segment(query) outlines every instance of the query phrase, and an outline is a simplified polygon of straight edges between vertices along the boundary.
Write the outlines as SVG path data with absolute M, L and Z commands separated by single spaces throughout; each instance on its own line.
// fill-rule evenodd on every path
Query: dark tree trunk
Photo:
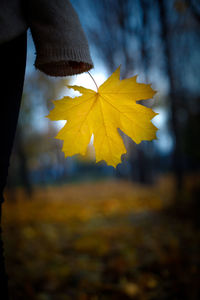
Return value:
M 160 21 L 161 35 L 164 49 L 164 53 L 166 61 L 166 74 L 169 80 L 169 97 L 171 116 L 171 128 L 173 132 L 174 140 L 173 163 L 173 167 L 174 173 L 176 180 L 176 185 L 178 190 L 182 190 L 183 180 L 183 173 L 182 158 L 182 154 L 180 142 L 180 137 L 178 119 L 178 99 L 176 93 L 175 81 L 174 77 L 172 56 L 172 52 L 170 43 L 169 26 L 167 19 L 165 3 L 167 3 L 163 0 L 158 0 L 158 4 L 160 16 Z

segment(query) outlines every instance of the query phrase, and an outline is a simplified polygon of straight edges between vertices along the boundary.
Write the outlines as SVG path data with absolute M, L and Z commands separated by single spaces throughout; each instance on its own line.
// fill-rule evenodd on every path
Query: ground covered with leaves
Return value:
M 22 190 L 15 191 L 15 202 L 8 198 L 4 206 L 4 238 L 11 299 L 16 300 L 76 300 L 139 299 L 143 300 L 158 299 L 199 299 L 199 268 L 200 258 L 199 254 L 200 236 L 198 219 L 195 207 L 179 212 L 172 202 L 174 190 L 172 182 L 167 179 L 163 179 L 154 186 L 141 186 L 121 181 L 73 184 L 60 187 L 37 188 L 31 200 L 27 200 Z M 180 202 L 191 206 L 191 189 L 189 184 L 183 198 Z

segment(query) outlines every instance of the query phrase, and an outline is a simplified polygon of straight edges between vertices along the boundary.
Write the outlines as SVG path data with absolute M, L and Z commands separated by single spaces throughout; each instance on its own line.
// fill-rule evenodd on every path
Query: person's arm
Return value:
M 25 7 L 28 25 L 30 27 L 36 49 L 36 59 L 35 64 L 36 68 L 51 76 L 62 76 L 78 74 L 90 70 L 93 66 L 89 51 L 88 43 L 82 28 L 78 17 L 70 2 L 67 0 L 25 0 Z

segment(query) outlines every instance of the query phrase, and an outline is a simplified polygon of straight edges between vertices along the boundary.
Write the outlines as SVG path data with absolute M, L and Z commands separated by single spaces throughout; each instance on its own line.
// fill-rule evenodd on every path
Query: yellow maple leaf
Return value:
M 157 129 L 151 122 L 152 118 L 157 114 L 151 109 L 137 103 L 136 101 L 152 98 L 156 92 L 151 87 L 149 84 L 136 83 L 136 76 L 124 80 L 120 80 L 120 67 L 99 87 L 97 92 L 80 86 L 68 86 L 68 87 L 80 92 L 81 96 L 73 98 L 66 96 L 60 100 L 53 101 L 55 108 L 51 111 L 47 117 L 52 121 L 67 120 L 66 124 L 59 132 L 56 138 L 63 140 L 63 151 L 66 157 L 78 154 L 85 155 L 93 133 L 94 136 L 94 145 L 96 157 L 96 162 L 103 160 L 114 167 L 121 162 L 121 155 L 127 152 L 119 132 L 118 128 L 138 144 L 143 140 L 152 140 L 156 138 L 156 133 Z

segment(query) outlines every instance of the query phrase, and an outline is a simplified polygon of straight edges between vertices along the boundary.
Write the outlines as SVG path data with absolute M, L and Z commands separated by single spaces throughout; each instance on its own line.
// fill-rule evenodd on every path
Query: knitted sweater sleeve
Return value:
M 91 59 L 87 41 L 78 17 L 69 0 L 26 0 L 26 13 L 28 25 L 30 27 L 36 49 L 36 57 L 35 64 L 36 68 L 51 76 L 62 76 L 78 74 L 87 71 L 93 67 L 93 64 Z

